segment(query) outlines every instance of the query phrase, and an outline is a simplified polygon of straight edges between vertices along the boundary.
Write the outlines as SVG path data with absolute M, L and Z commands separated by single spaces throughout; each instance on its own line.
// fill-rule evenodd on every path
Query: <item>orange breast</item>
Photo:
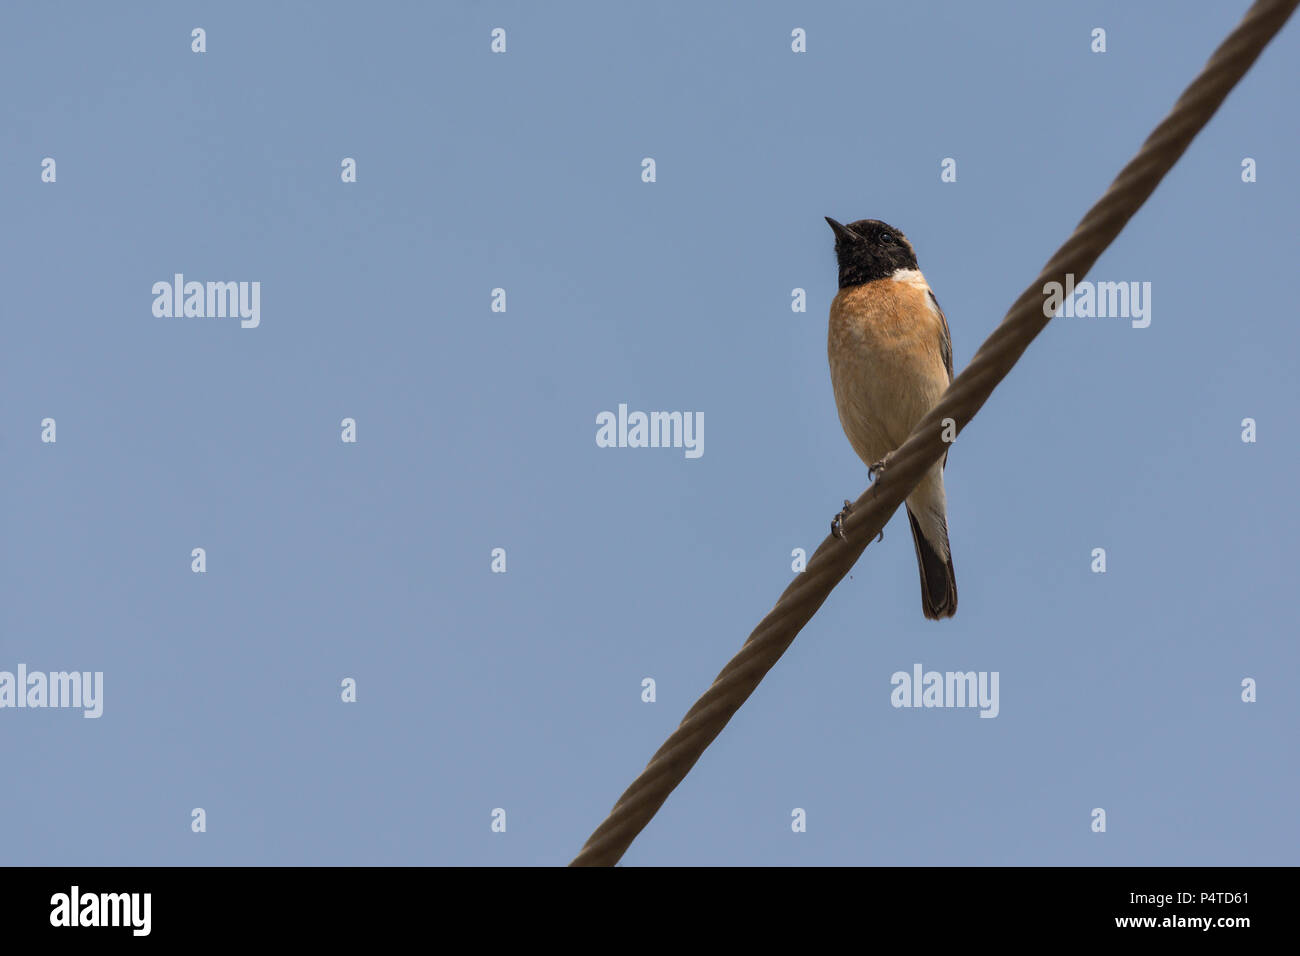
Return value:
M 928 288 L 918 272 L 903 279 L 884 279 L 840 290 L 831 306 L 828 341 L 830 371 L 841 422 L 854 449 L 869 465 L 899 445 L 949 385 L 941 350 L 942 323 L 929 297 Z

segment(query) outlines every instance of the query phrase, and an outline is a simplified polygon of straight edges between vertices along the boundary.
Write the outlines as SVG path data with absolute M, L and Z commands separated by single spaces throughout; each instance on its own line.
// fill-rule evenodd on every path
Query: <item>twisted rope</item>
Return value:
M 1054 281 L 1064 284 L 1067 272 L 1081 279 L 1142 205 L 1296 8 L 1300 0 L 1257 0 L 1132 159 L 1017 300 L 962 373 L 889 460 L 888 467 L 858 499 L 844 524 L 847 541 L 828 536 L 772 609 L 619 800 L 570 865 L 614 865 L 768 672 L 922 477 L 949 447 L 941 438 L 941 422 L 953 418 L 958 432 L 965 427 L 1051 317 L 1044 314 L 1044 285 Z

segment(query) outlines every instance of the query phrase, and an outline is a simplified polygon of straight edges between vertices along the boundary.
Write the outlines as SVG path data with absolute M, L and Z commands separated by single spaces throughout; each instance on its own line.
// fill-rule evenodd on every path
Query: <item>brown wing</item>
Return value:
M 949 385 L 953 381 L 954 373 L 951 338 L 949 327 L 945 316 L 932 290 L 928 290 L 930 298 L 939 317 L 941 326 L 940 351 L 948 373 Z
M 941 355 L 947 370 L 949 383 L 950 386 L 954 377 L 954 371 L 950 330 L 946 318 L 932 290 L 929 290 L 929 296 L 939 317 L 941 329 L 940 338 L 940 347 Z M 946 468 L 947 454 L 946 450 L 942 461 Z

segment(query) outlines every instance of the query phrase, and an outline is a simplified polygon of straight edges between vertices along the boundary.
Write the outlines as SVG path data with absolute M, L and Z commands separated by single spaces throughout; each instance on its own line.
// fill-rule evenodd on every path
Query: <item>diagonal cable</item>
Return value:
M 964 428 L 1050 319 L 1044 309 L 1046 283 L 1064 283 L 1067 273 L 1081 279 L 1159 184 L 1298 5 L 1300 0 L 1257 0 L 1124 169 L 1014 304 L 968 365 L 890 459 L 887 469 L 856 501 L 844 527 L 848 541 L 827 537 L 772 609 L 619 800 L 570 865 L 614 865 L 810 619 L 921 478 L 949 447 L 941 438 L 943 420 L 953 419 L 957 432 Z

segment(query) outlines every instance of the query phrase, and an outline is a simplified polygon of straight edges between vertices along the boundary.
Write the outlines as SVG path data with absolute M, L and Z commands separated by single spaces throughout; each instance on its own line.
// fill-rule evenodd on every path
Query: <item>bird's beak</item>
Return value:
M 837 221 L 829 217 L 824 217 L 834 232 L 837 240 L 848 242 L 854 241 L 860 238 L 852 231 Z

